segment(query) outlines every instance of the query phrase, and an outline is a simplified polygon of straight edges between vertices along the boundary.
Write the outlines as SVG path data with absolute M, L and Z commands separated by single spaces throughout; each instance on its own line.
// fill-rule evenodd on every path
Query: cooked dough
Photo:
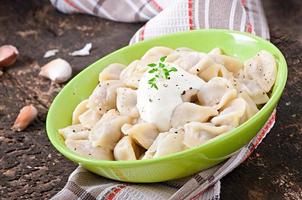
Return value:
M 130 87 L 136 89 L 138 88 L 138 84 L 140 79 L 144 73 L 148 70 L 148 66 L 143 62 L 139 60 L 136 60 L 131 63 L 121 72 L 120 76 L 120 80 L 128 87 Z
M 200 122 L 204 122 L 208 120 L 209 118 L 218 114 L 217 110 L 211 107 L 205 106 L 200 106 L 196 104 L 188 102 L 184 102 L 176 107 L 172 115 L 171 120 L 171 126 L 174 128 L 180 127 L 189 122 L 195 121 Z
M 160 133 L 159 135 L 148 150 L 146 151 L 144 157 L 141 159 L 146 159 L 162 157 L 162 156 L 167 155 L 174 153 L 179 152 L 186 149 L 186 147 L 183 143 L 184 137 L 184 133 L 183 129 L 173 129 L 169 132 Z
M 117 88 L 117 92 L 116 105 L 117 109 L 122 115 L 126 115 L 136 118 L 139 116 L 138 110 L 136 106 L 137 102 L 137 98 L 136 91 L 132 89 L 123 87 L 119 87 L 121 88 Z
M 119 80 L 120 73 L 121 73 L 124 68 L 126 68 L 126 66 L 122 64 L 116 63 L 115 63 L 108 65 L 99 75 L 99 82 L 100 82 L 108 80 Z
M 154 124 L 148 123 L 139 123 L 132 126 L 128 124 L 125 124 L 122 128 L 122 132 L 126 135 L 128 135 L 132 137 L 139 145 L 146 149 L 148 149 L 154 141 L 158 135 L 159 133 L 158 129 L 157 128 Z
M 89 138 L 90 141 L 94 147 L 98 146 L 102 147 L 106 149 L 113 149 L 116 144 L 122 137 L 121 128 L 123 124 L 131 122 L 129 117 L 120 115 L 116 110 L 112 109 L 105 113 L 102 117 L 95 125 L 91 131 Z
M 162 46 L 157 46 L 159 47 L 154 47 L 148 50 L 141 59 L 144 63 L 148 64 L 149 63 L 157 62 L 161 57 L 167 56 L 173 52 L 174 50 L 170 48 Z
M 73 110 L 72 119 L 72 124 L 76 124 L 80 123 L 79 118 L 79 116 L 83 113 L 88 110 L 87 103 L 88 105 L 88 101 L 87 99 L 82 101 L 76 106 L 76 107 L 74 111 Z
M 128 136 L 124 136 L 116 145 L 114 149 L 114 156 L 115 160 L 137 160 L 140 156 L 142 152 L 142 151 L 137 144 L 136 145 L 132 138 Z
M 187 71 L 188 71 L 198 63 L 202 58 L 205 54 L 203 53 L 198 52 L 194 51 L 189 51 L 186 49 L 179 49 L 178 51 L 174 51 L 174 52 L 167 56 L 166 61 L 167 62 L 175 64 L 180 67 Z
M 230 126 L 235 128 L 235 127 L 239 126 L 241 119 L 244 115 L 246 111 L 246 101 L 241 98 L 236 98 L 227 105 L 225 107 L 219 114 L 219 115 L 212 118 L 211 121 L 214 124 L 218 126 L 223 125 L 225 125 Z
M 88 110 L 81 114 L 78 118 L 80 123 L 85 127 L 91 129 L 100 119 L 102 115 L 99 111 L 92 109 L 88 109 Z
M 88 102 L 87 106 L 92 109 L 96 109 L 103 113 L 111 109 L 116 108 L 116 91 L 118 87 L 122 87 L 125 85 L 119 80 L 108 80 L 106 81 L 100 82 L 98 86 L 95 89 L 92 94 L 89 98 L 89 102 Z
M 210 139 L 216 137 L 216 136 L 228 131 L 230 127 L 223 125 L 225 126 L 216 126 L 211 123 L 210 123 L 191 122 L 184 125 L 184 132 L 185 130 L 184 138 L 184 142 L 183 142 L 186 146 L 190 148 L 193 147 L 198 146 L 204 143 Z
M 69 139 L 65 140 L 65 143 L 68 148 L 73 151 L 77 154 L 86 158 L 96 159 L 101 160 L 113 160 L 113 156 L 112 151 L 108 150 L 105 149 L 100 147 L 96 147 L 92 146 L 91 142 L 87 140 L 78 140 Z
M 246 74 L 248 78 L 252 79 L 257 82 L 262 89 L 266 92 L 270 91 L 276 79 L 277 71 L 276 61 L 275 60 L 272 54 L 264 50 L 263 50 L 259 52 L 254 57 L 250 59 L 245 62 L 245 74 Z
M 237 93 L 236 89 L 234 89 L 231 83 L 231 82 L 226 79 L 218 77 L 215 77 L 201 87 L 198 93 L 198 99 L 201 104 L 202 105 L 206 106 L 210 106 L 216 109 L 220 109 L 221 108 L 233 99 L 236 98 Z
M 76 124 L 76 125 L 67 126 L 67 127 L 60 129 L 59 128 L 59 132 L 63 137 L 65 139 L 87 139 L 88 137 L 89 131 L 84 126 L 80 124 Z

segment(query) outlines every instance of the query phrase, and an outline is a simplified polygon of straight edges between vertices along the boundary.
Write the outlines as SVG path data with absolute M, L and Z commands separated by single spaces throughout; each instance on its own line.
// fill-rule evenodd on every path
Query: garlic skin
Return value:
M 92 43 L 87 43 L 82 49 L 74 51 L 75 52 L 69 53 L 69 55 L 74 56 L 86 56 L 90 55 L 90 51 L 92 47 Z
M 14 124 L 11 129 L 18 132 L 23 130 L 27 128 L 30 123 L 36 118 L 38 114 L 38 110 L 32 105 L 28 105 L 26 106 L 25 106 L 20 110 L 18 115 L 14 123 Z
M 0 68 L 2 67 L 6 67 L 11 65 L 14 64 L 19 54 L 17 48 L 11 45 L 4 45 L 0 47 Z
M 39 75 L 47 78 L 57 83 L 61 83 L 65 82 L 70 79 L 70 78 L 72 75 L 72 69 L 69 63 L 66 61 L 60 58 L 56 58 L 58 59 L 53 60 L 46 64 L 42 67 L 40 72 Z
M 43 57 L 46 58 L 48 58 L 56 55 L 59 51 L 58 49 L 54 49 L 46 51 Z

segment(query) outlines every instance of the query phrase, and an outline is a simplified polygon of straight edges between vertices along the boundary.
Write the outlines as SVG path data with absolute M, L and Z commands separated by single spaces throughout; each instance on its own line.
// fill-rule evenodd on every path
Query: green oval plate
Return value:
M 223 161 L 236 151 L 249 142 L 263 126 L 276 107 L 286 83 L 287 75 L 287 64 L 282 54 L 274 45 L 267 41 L 253 35 L 234 31 L 210 29 L 178 33 L 155 38 L 129 46 L 120 49 L 100 59 L 88 67 L 80 73 L 67 84 L 57 96 L 50 107 L 47 118 L 47 130 L 48 136 L 51 142 L 56 149 L 69 159 L 81 165 L 87 169 L 95 173 L 111 179 L 129 182 L 157 182 L 169 180 L 187 176 L 217 164 Z M 127 65 L 132 61 L 139 58 L 149 49 L 155 46 L 166 46 L 171 48 L 188 47 L 198 51 L 208 52 L 215 47 L 221 48 L 225 54 L 239 58 L 243 61 L 253 56 L 260 50 L 266 50 L 270 52 L 275 56 L 278 66 L 277 78 L 269 101 L 259 112 L 246 122 L 230 132 L 220 135 L 200 146 L 177 153 L 155 159 L 134 161 L 110 161 L 94 160 L 79 156 L 66 148 L 63 138 L 58 133 L 58 129 L 65 127 L 71 124 L 71 118 L 73 110 L 80 101 L 87 98 L 98 83 L 98 75 L 109 63 L 122 63 Z

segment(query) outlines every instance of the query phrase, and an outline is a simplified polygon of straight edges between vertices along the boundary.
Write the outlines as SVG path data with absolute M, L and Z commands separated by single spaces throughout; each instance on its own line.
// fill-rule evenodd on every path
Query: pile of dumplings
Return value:
M 253 57 L 243 62 L 236 58 L 224 55 L 218 47 L 207 53 L 198 52 L 188 48 L 179 48 L 175 50 L 165 47 L 153 47 L 147 51 L 141 59 L 133 61 L 127 66 L 120 64 L 109 64 L 99 75 L 99 83 L 89 98 L 84 100 L 77 105 L 72 116 L 72 125 L 58 130 L 65 140 L 66 146 L 77 154 L 84 157 L 101 160 L 135 160 L 156 158 L 188 149 L 200 145 L 217 136 L 234 129 L 257 113 L 261 107 L 269 100 L 269 94 L 275 82 L 277 71 L 276 62 L 272 54 L 264 50 L 260 51 Z M 177 106 L 172 115 L 170 129 L 165 132 L 160 132 L 157 126 L 140 118 L 137 106 L 137 91 L 140 79 L 149 68 L 147 64 L 157 62 L 162 56 L 167 56 L 165 62 L 173 64 L 198 77 L 204 81 L 203 86 L 199 89 L 190 90 L 182 97 L 183 103 Z M 204 113 L 211 113 L 205 118 Z

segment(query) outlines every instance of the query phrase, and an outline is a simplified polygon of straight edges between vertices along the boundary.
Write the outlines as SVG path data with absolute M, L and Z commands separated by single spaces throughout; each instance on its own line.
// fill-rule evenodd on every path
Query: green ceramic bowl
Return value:
M 85 168 L 99 175 L 112 179 L 129 182 L 159 182 L 187 176 L 217 164 L 227 159 L 230 155 L 250 141 L 262 127 L 276 107 L 286 83 L 287 75 L 287 64 L 282 54 L 274 45 L 267 41 L 250 34 L 226 30 L 215 30 L 211 29 L 178 33 L 160 37 L 122 48 L 104 57 L 88 67 L 80 73 L 67 84 L 57 96 L 50 107 L 47 118 L 47 131 L 49 139 L 56 149 L 69 159 L 81 165 Z M 149 48 L 160 45 L 173 48 L 184 47 L 188 47 L 198 51 L 208 52 L 215 47 L 221 48 L 225 54 L 230 55 L 245 60 L 253 56 L 259 51 L 264 49 L 272 53 L 276 58 L 278 65 L 278 73 L 271 97 L 267 104 L 255 115 L 250 119 L 235 129 L 219 136 L 198 147 L 192 148 L 184 151 L 159 158 L 147 160 L 131 161 L 106 161 L 90 159 L 76 155 L 65 146 L 63 138 L 58 133 L 58 129 L 70 125 L 72 113 L 78 103 L 89 96 L 97 84 L 98 80 L 98 75 L 109 63 L 119 63 L 128 64 L 132 61 L 141 57 Z

